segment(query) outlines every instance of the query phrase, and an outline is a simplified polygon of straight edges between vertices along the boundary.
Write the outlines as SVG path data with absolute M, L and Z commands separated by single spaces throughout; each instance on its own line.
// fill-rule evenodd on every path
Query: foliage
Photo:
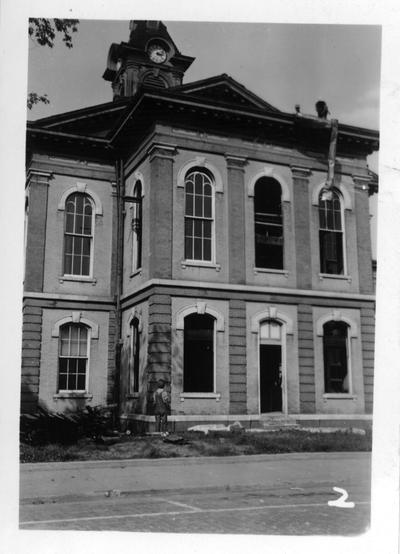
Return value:
M 87 439 L 80 439 L 77 443 L 70 445 L 52 445 L 34 446 L 22 444 L 21 449 L 21 462 L 28 462 L 80 460 L 102 460 L 142 458 L 162 458 L 204 456 L 222 456 L 283 453 L 292 452 L 330 452 L 347 451 L 351 452 L 371 450 L 371 432 L 367 431 L 366 435 L 359 435 L 349 432 L 314 433 L 298 430 L 290 430 L 278 432 L 245 433 L 210 433 L 206 436 L 198 433 L 190 432 L 183 433 L 184 444 L 173 444 L 166 442 L 159 436 L 121 436 L 115 444 L 103 444 Z
M 111 411 L 106 407 L 94 407 L 86 406 L 85 408 L 74 413 L 62 413 L 52 412 L 40 407 L 35 414 L 22 414 L 20 424 L 20 434 L 21 442 L 30 445 L 61 444 L 66 445 L 75 443 L 82 437 L 98 438 L 101 434 L 108 432 L 111 426 Z
M 30 37 L 34 39 L 39 45 L 53 47 L 57 32 L 61 34 L 66 47 L 71 48 L 73 47 L 72 38 L 73 33 L 77 32 L 78 28 L 79 20 L 73 19 L 53 19 L 53 20 L 41 18 L 30 18 L 28 31 Z
M 34 18 L 30 18 L 29 23 L 28 32 L 31 39 L 41 46 L 46 46 L 53 48 L 57 33 L 60 34 L 65 45 L 69 49 L 73 47 L 72 36 L 78 29 L 79 20 L 75 19 L 56 19 Z M 41 95 L 35 92 L 28 93 L 27 104 L 28 109 L 31 110 L 33 106 L 39 103 L 50 104 L 47 94 Z
M 47 94 L 41 95 L 36 94 L 38 93 L 28 93 L 27 104 L 28 109 L 32 109 L 33 105 L 37 104 L 41 102 L 45 104 L 49 104 L 50 100 L 48 98 Z

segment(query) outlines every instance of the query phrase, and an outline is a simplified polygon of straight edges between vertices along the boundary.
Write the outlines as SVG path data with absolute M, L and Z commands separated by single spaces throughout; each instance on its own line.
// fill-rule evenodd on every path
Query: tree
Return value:
M 30 18 L 28 31 L 29 33 L 29 37 L 40 46 L 46 46 L 53 48 L 56 37 L 58 32 L 62 36 L 62 40 L 67 48 L 73 48 L 72 36 L 78 29 L 79 20 L 73 19 L 58 19 Z M 27 103 L 28 109 L 32 109 L 33 105 L 37 104 L 41 102 L 45 104 L 50 104 L 47 94 L 40 95 L 35 92 L 28 93 Z

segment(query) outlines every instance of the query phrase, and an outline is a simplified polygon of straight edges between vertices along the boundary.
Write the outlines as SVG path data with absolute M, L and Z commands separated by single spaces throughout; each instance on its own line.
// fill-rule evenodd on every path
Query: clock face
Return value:
M 153 44 L 149 46 L 148 50 L 148 54 L 151 60 L 156 63 L 162 63 L 166 61 L 167 55 L 166 51 L 165 50 L 162 46 Z

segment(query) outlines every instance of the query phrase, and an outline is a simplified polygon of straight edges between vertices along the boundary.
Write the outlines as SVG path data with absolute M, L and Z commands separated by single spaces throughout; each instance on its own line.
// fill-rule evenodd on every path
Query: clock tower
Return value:
M 182 55 L 168 33 L 166 26 L 160 21 L 131 20 L 129 26 L 130 31 L 129 42 L 114 43 L 110 46 L 107 62 L 107 67 L 103 75 L 104 79 L 111 82 L 114 100 L 133 96 L 141 86 L 162 89 L 181 85 L 184 74 L 195 58 Z

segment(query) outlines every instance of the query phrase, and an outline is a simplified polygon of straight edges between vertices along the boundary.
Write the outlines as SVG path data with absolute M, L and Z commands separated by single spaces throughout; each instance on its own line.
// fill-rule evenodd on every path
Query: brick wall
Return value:
M 231 300 L 229 310 L 229 368 L 230 414 L 243 414 L 247 413 L 247 378 L 246 355 L 246 303 L 241 300 Z
M 300 413 L 315 413 L 315 382 L 314 359 L 313 332 L 312 306 L 301 303 L 298 307 L 298 337 L 299 359 L 299 376 L 300 398 Z
M 22 363 L 21 386 L 21 413 L 33 412 L 36 410 L 39 392 L 40 366 L 42 330 L 42 308 L 25 303 L 23 307 L 22 349 Z

